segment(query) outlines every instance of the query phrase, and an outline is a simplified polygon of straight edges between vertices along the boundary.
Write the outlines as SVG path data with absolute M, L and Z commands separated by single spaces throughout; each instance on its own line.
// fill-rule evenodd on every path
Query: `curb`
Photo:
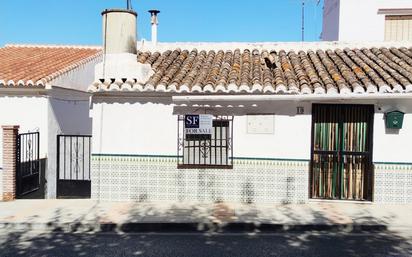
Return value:
M 112 232 L 135 233 L 203 233 L 207 232 L 212 233 L 269 233 L 292 232 L 308 232 L 312 231 L 323 232 L 376 232 L 388 230 L 388 226 L 379 224 L 273 224 L 265 223 L 261 224 L 251 223 L 240 223 L 234 222 L 219 224 L 221 223 L 197 223 L 193 222 L 181 223 L 164 222 L 162 223 L 125 223 L 121 224 L 111 223 L 87 224 L 79 223 L 0 223 L 0 229 L 23 231 L 38 230 L 53 232 L 94 232 L 107 233 Z

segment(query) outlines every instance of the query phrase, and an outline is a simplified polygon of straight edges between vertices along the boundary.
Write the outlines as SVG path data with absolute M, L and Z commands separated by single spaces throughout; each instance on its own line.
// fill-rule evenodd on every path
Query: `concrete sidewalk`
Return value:
M 237 205 L 221 203 L 211 205 L 187 204 L 159 204 L 128 202 L 101 202 L 90 200 L 17 200 L 13 202 L 0 202 L 0 229 L 21 230 L 76 231 L 111 232 L 205 232 L 209 231 L 220 232 L 266 232 L 316 230 L 321 231 L 326 230 L 347 231 L 412 229 L 412 205 L 388 205 L 365 203 L 331 202 L 313 202 L 297 205 L 292 204 L 282 205 Z

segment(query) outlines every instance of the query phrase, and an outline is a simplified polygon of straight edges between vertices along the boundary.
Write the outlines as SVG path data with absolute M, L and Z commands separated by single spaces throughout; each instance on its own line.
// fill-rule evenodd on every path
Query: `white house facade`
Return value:
M 364 0 L 360 1 L 352 0 L 325 0 L 323 12 L 323 25 L 321 39 L 324 41 L 340 41 L 351 42 L 374 41 L 412 41 L 412 1 L 408 0 Z
M 103 200 L 212 202 L 218 201 L 265 203 L 303 203 L 310 200 L 311 157 L 312 104 L 336 102 L 336 100 L 308 100 L 303 102 L 271 100 L 263 101 L 256 100 L 240 101 L 244 105 L 267 105 L 263 107 L 257 107 L 254 112 L 242 113 L 218 111 L 215 117 L 230 115 L 233 119 L 230 147 L 233 152 L 232 167 L 224 169 L 208 168 L 200 165 L 196 168 L 186 169 L 180 168 L 178 164 L 184 156 L 177 148 L 183 146 L 178 142 L 182 137 L 178 130 L 178 114 L 197 113 L 215 113 L 212 107 L 197 107 L 177 113 L 171 97 L 131 97 L 111 95 L 93 98 L 92 198 Z M 343 104 L 369 104 L 374 106 L 373 141 L 373 198 L 363 199 L 379 203 L 405 203 L 410 202 L 412 172 L 410 139 L 412 131 L 407 125 L 412 120 L 410 100 L 345 100 Z M 384 110 L 394 106 L 405 112 L 403 128 L 398 131 L 385 128 Z M 304 107 L 304 114 L 296 114 L 297 107 Z M 339 98 L 338 103 L 343 103 Z
M 116 201 L 155 201 L 207 203 L 220 201 L 243 203 L 304 203 L 312 199 L 349 200 L 383 203 L 412 203 L 412 148 L 409 142 L 412 137 L 412 58 L 411 45 L 406 43 L 244 43 L 151 43 L 137 43 L 136 51 L 115 51 L 108 46 L 102 63 L 96 66 L 95 81 L 88 89 L 92 93 L 93 141 L 92 153 L 91 194 L 93 199 Z M 120 15 L 135 17 L 134 11 L 122 10 Z M 104 38 L 110 41 L 111 31 L 105 31 Z M 117 10 L 105 10 L 104 16 Z
M 56 198 L 57 135 L 64 135 L 91 134 L 92 121 L 89 115 L 89 104 L 90 94 L 86 92 L 87 86 L 92 80 L 95 64 L 100 61 L 100 48 L 52 46 L 7 45 L 0 52 L 1 57 L 0 68 L 0 106 L 2 110 L 0 121 L 0 126 L 18 126 L 18 137 L 21 141 L 15 149 L 20 159 L 15 164 L 18 174 L 6 176 L 2 173 L 12 172 L 3 168 L 11 162 L 3 153 L 11 154 L 3 145 L 10 146 L 9 142 L 3 142 L 3 133 L 0 133 L 0 179 L 0 196 L 3 198 L 5 192 L 10 192 L 9 186 L 14 183 L 15 196 L 11 197 L 26 198 Z M 3 189 L 7 183 L 7 190 Z

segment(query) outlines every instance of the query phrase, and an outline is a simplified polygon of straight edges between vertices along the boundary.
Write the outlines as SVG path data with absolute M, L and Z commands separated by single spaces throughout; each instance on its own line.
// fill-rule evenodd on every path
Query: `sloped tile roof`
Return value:
M 138 52 L 137 62 L 151 65 L 154 73 L 145 85 L 134 83 L 133 79 L 121 80 L 117 79 L 96 81 L 90 88 L 91 91 L 119 91 L 190 93 L 248 93 L 299 94 L 361 93 L 369 93 L 412 92 L 412 48 L 400 47 L 345 48 L 330 50 L 273 51 L 261 49 L 229 50 L 167 50 L 162 52 L 154 51 Z
M 46 83 L 65 73 L 75 69 L 101 55 L 101 51 L 99 48 L 87 47 L 63 46 L 36 46 L 14 45 L 7 45 L 0 49 L 0 87 L 44 87 Z

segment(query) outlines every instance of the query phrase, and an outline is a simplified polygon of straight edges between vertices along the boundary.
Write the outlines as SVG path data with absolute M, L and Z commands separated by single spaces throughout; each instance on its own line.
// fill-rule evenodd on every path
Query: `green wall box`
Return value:
M 404 113 L 400 111 L 393 111 L 386 113 L 386 128 L 393 129 L 401 129 L 403 124 Z

